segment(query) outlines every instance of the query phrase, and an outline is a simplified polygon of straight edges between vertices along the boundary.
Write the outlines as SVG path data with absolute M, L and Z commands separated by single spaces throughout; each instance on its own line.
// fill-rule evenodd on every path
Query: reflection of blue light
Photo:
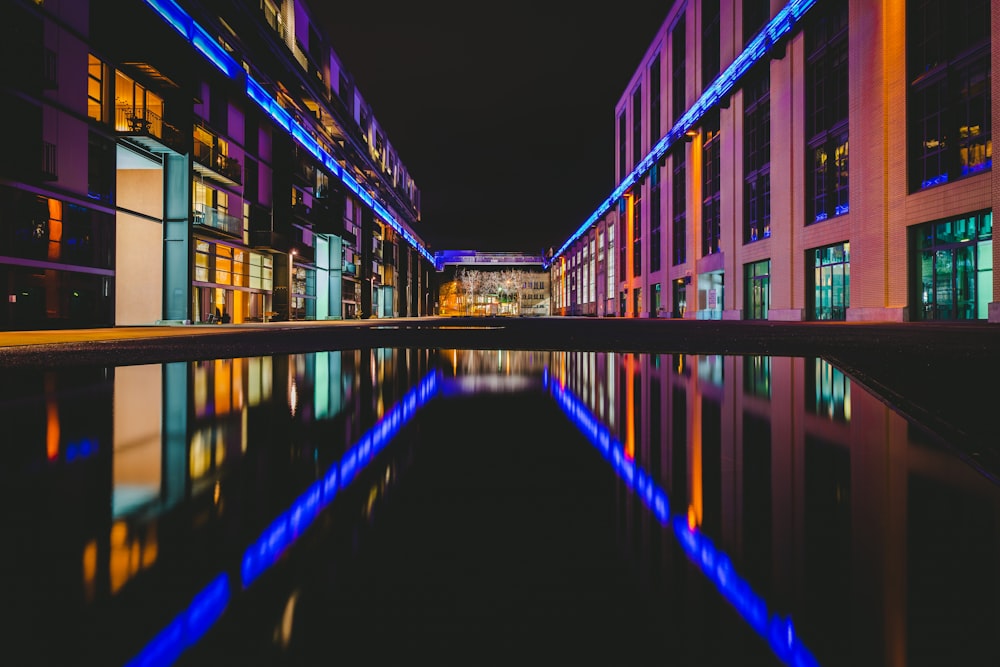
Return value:
M 339 166 L 335 158 L 327 153 L 308 130 L 304 128 L 266 92 L 262 86 L 247 75 L 240 65 L 200 26 L 172 0 L 145 0 L 147 4 L 186 39 L 203 55 L 228 77 L 233 79 L 246 78 L 246 94 L 254 101 L 287 132 L 293 136 L 296 140 L 394 229 L 412 246 L 433 264 L 435 260 L 432 254 L 370 194 L 361 188 L 355 180 Z
M 925 188 L 946 183 L 948 182 L 949 178 L 947 173 L 943 173 L 931 179 L 924 180 L 921 185 L 921 188 Z
M 281 556 L 306 529 L 340 489 L 346 487 L 400 429 L 438 390 L 439 382 L 438 372 L 430 372 L 421 383 L 409 392 L 374 426 L 361 437 L 324 476 L 311 485 L 286 511 L 277 517 L 258 539 L 246 549 L 241 566 L 241 579 L 244 587 L 248 587 L 267 569 L 279 560 Z
M 595 444 L 626 484 L 652 511 L 661 524 L 670 526 L 681 547 L 692 561 L 759 635 L 767 641 L 775 655 L 785 663 L 794 667 L 818 667 L 817 661 L 795 632 L 791 619 L 770 613 L 766 603 L 735 570 L 728 555 L 714 546 L 710 539 L 698 531 L 688 527 L 686 515 L 678 514 L 671 519 L 666 493 L 656 484 L 655 479 L 632 460 L 626 458 L 621 443 L 610 435 L 608 428 L 601 424 L 585 404 L 569 391 L 553 382 L 551 388 L 554 398 L 575 425 Z
M 991 168 L 992 162 L 991 158 L 988 158 L 983 161 L 972 165 L 963 165 L 961 170 L 963 175 L 968 175 L 981 172 Z
M 351 480 L 343 478 L 346 460 L 351 460 L 350 471 L 352 476 L 368 463 L 418 410 L 438 392 L 440 374 L 433 370 L 414 389 L 410 390 L 382 420 L 362 436 L 361 440 L 343 457 L 340 465 L 333 464 L 325 475 L 308 487 L 285 512 L 278 516 L 246 550 L 240 565 L 240 574 L 243 587 L 247 587 L 280 558 L 321 512 L 333 499 L 341 486 Z M 199 640 L 219 617 L 229 601 L 230 591 L 227 576 L 222 573 L 166 628 L 155 637 L 127 667 L 164 667 L 176 661 L 182 652 Z
M 748 44 L 734 60 L 705 90 L 699 99 L 688 109 L 640 162 L 632 172 L 628 174 L 612 193 L 569 239 L 547 261 L 546 268 L 597 221 L 656 162 L 673 147 L 676 142 L 682 140 L 686 131 L 694 127 L 703 115 L 729 93 L 743 75 L 777 45 L 795 26 L 807 11 L 818 0 L 791 0 Z
M 230 588 L 226 575 L 221 574 L 195 597 L 191 604 L 148 644 L 143 649 L 134 659 L 127 663 L 127 667 L 156 667 L 171 664 L 177 660 L 183 651 L 198 641 L 222 614 L 230 599 Z
M 67 462 L 71 462 L 79 458 L 85 458 L 97 451 L 97 443 L 91 439 L 84 439 L 78 442 L 68 443 L 65 448 L 64 458 Z

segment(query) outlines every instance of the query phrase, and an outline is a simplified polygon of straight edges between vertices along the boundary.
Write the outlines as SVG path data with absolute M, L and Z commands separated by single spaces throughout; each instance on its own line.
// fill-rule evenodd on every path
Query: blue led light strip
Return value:
M 636 167 L 600 205 L 574 234 L 566 241 L 546 264 L 546 268 L 595 223 L 636 181 L 701 119 L 703 115 L 729 93 L 742 76 L 777 44 L 782 37 L 791 32 L 807 11 L 818 0 L 792 0 L 763 28 L 727 68 L 708 87 L 694 105 L 689 108 L 641 161 Z
M 767 641 L 775 655 L 783 662 L 793 667 L 818 667 L 818 662 L 796 633 L 791 619 L 769 611 L 767 603 L 736 571 L 729 556 L 701 532 L 688 526 L 686 516 L 682 513 L 671 516 L 667 494 L 643 468 L 625 455 L 624 446 L 578 397 L 546 374 L 545 379 L 557 404 L 611 465 L 630 490 L 638 496 L 663 526 L 670 528 L 691 562 L 698 567 L 758 635 Z
M 145 2 L 196 49 L 230 79 L 246 78 L 246 94 L 264 111 L 380 217 L 433 264 L 435 258 L 422 244 L 377 201 L 355 181 L 313 137 L 307 130 L 297 123 L 291 115 L 254 80 L 242 68 L 228 53 L 173 0 L 145 0 Z

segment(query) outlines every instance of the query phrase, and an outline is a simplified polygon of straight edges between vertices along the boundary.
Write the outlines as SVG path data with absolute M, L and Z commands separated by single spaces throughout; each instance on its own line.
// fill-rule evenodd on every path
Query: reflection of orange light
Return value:
M 97 563 L 98 552 L 97 547 L 96 540 L 92 539 L 84 546 L 82 558 L 83 582 L 84 596 L 87 601 L 92 601 L 96 595 L 96 585 Z
M 698 525 L 698 519 L 696 511 L 693 505 L 689 505 L 687 515 L 687 520 L 688 528 L 692 530 L 696 529 Z
M 47 375 L 45 380 L 46 388 L 46 453 L 49 461 L 55 461 L 59 454 L 60 426 L 58 410 L 58 404 L 54 395 L 55 389 L 53 376 Z
M 635 355 L 629 354 L 624 357 L 624 364 L 626 376 L 625 380 L 626 402 L 625 446 L 624 451 L 626 459 L 632 461 L 635 457 L 635 398 L 634 381 L 636 369 L 636 362 Z
M 691 456 L 691 503 L 690 510 L 693 514 L 693 519 L 697 525 L 701 525 L 703 518 L 702 442 L 702 431 L 701 396 L 697 373 L 693 373 L 692 379 L 693 395 L 692 434 L 691 443 L 692 447 Z
M 215 415 L 223 415 L 227 414 L 231 411 L 232 389 L 231 364 L 229 360 L 216 360 L 214 365 L 215 367 L 215 382 L 214 391 Z

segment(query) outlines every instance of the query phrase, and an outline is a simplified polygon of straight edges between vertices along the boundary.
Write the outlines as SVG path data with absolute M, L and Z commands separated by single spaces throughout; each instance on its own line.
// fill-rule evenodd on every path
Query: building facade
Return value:
M 511 316 L 524 317 L 551 315 L 549 275 L 541 256 L 515 252 L 483 252 L 471 250 L 448 250 L 435 253 L 435 262 L 438 272 L 438 298 L 434 313 L 446 316 Z
M 999 190 L 992 169 L 992 119 L 999 115 L 991 67 L 1000 56 L 991 36 L 1000 33 L 1000 22 L 989 0 L 874 2 L 867 0 L 784 0 L 772 1 L 682 0 L 674 3 L 614 110 L 617 188 L 565 244 L 548 258 L 555 313 L 606 316 L 718 319 L 895 321 L 984 320 L 1000 322 L 1000 277 L 992 270 L 999 254 L 992 237 L 992 215 Z
M 413 229 L 420 222 L 420 192 L 304 0 L 149 1 L 17 0 L 7 6 L 11 37 L 3 45 L 6 67 L 2 88 L 8 119 L 0 175 L 0 280 L 6 291 L 0 329 L 19 329 L 192 322 L 332 319 L 426 314 L 432 303 L 433 258 Z

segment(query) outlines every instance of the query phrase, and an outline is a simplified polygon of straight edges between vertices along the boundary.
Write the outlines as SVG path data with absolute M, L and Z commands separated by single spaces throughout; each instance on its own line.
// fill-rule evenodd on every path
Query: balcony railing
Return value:
M 184 147 L 183 136 L 178 128 L 163 120 L 161 116 L 147 109 L 137 108 L 130 106 L 116 106 L 115 123 L 115 130 L 139 140 L 148 148 L 153 148 L 141 140 L 145 138 L 152 138 L 158 143 L 179 153 L 184 153 Z
M 242 167 L 238 160 L 220 152 L 213 146 L 197 138 L 194 141 L 194 158 L 196 162 L 222 177 L 228 182 L 236 184 L 242 184 Z
M 242 238 L 243 234 L 243 227 L 242 220 L 211 207 L 206 206 L 202 204 L 196 204 L 193 213 L 193 223 L 198 226 L 210 228 L 224 234 L 238 238 Z

